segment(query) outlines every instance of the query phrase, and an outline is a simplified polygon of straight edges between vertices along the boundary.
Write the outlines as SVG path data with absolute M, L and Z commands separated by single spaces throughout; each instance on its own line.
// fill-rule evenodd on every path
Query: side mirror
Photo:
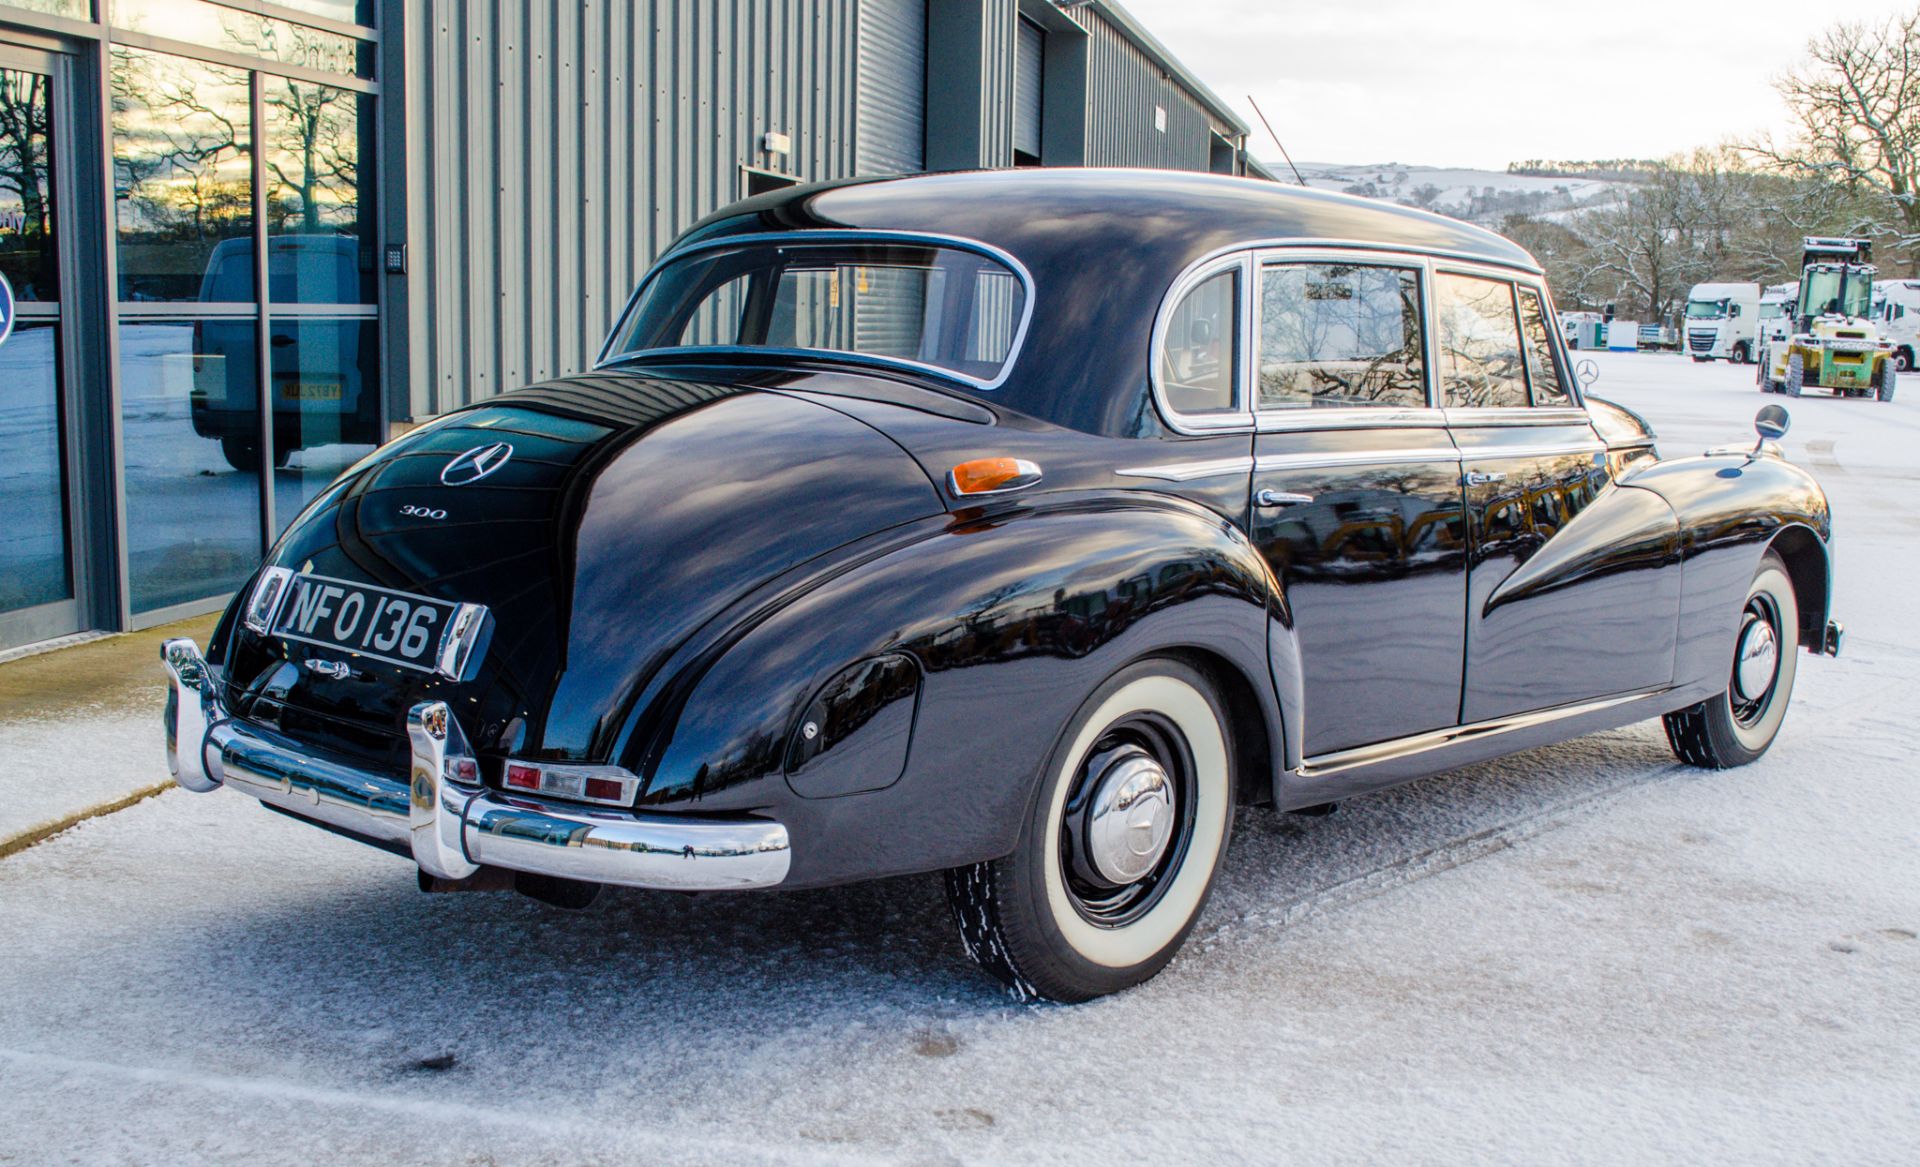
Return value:
M 1755 417 L 1754 424 L 1757 433 L 1762 441 L 1776 441 L 1786 435 L 1790 427 L 1790 417 L 1787 410 L 1779 404 L 1770 404 L 1760 409 Z
M 1575 375 L 1584 387 L 1590 385 L 1599 379 L 1600 373 L 1597 363 L 1589 358 L 1579 360 L 1575 367 Z

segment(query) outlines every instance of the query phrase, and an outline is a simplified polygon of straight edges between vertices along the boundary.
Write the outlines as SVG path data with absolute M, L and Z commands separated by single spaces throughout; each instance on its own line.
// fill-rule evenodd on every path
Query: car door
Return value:
M 1255 278 L 1253 382 L 1257 426 L 1249 533 L 1279 580 L 1292 614 L 1302 676 L 1301 749 L 1309 759 L 1456 724 L 1463 669 L 1466 536 L 1458 455 L 1432 398 L 1423 259 L 1335 252 L 1313 253 L 1285 249 L 1262 253 Z
M 1671 513 L 1659 499 L 1612 482 L 1604 443 L 1574 396 L 1562 356 L 1550 340 L 1550 316 L 1541 290 L 1531 282 L 1488 271 L 1437 266 L 1433 278 L 1439 380 L 1449 427 L 1463 462 L 1470 551 L 1466 590 L 1466 665 L 1460 717 L 1463 725 L 1668 684 L 1672 676 L 1679 597 L 1678 572 L 1653 570 L 1669 556 L 1677 533 Z

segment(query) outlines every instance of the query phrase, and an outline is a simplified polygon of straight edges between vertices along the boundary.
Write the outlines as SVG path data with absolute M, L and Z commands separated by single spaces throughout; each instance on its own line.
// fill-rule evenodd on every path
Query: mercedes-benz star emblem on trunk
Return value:
M 458 486 L 473 483 L 489 476 L 507 463 L 513 452 L 513 446 L 505 442 L 498 442 L 469 449 L 455 458 L 441 471 L 440 481 L 447 486 Z

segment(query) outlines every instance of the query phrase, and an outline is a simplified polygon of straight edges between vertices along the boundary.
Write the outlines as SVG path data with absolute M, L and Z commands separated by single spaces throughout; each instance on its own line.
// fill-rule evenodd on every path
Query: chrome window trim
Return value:
M 1590 425 L 1591 418 L 1584 408 L 1560 407 L 1466 407 L 1438 411 L 1446 416 L 1447 424 L 1468 427 L 1483 426 L 1523 426 Z
M 1519 292 L 1523 289 L 1535 292 L 1541 299 L 1550 352 L 1558 364 L 1557 373 L 1573 404 L 1567 406 L 1532 406 L 1531 374 L 1528 373 L 1529 409 L 1533 411 L 1563 413 L 1574 411 L 1585 412 L 1584 387 L 1572 373 L 1573 363 L 1566 352 L 1556 304 L 1541 271 L 1527 272 L 1531 279 L 1515 275 L 1515 270 L 1492 264 L 1450 257 L 1435 259 L 1430 265 L 1430 277 L 1444 272 L 1486 279 L 1500 280 L 1511 284 L 1517 325 L 1519 321 Z M 1450 416 L 1487 410 L 1448 410 Z M 1502 407 L 1496 411 L 1509 414 L 1519 411 Z M 1437 370 L 1434 381 L 1435 393 L 1439 392 Z M 1529 422 L 1521 424 L 1552 424 L 1548 422 Z
M 1444 428 L 1448 423 L 1444 410 L 1432 408 L 1408 409 L 1355 407 L 1334 409 L 1267 410 L 1256 412 L 1256 428 L 1258 433 L 1277 433 L 1380 428 Z
M 1250 368 L 1251 346 L 1253 257 L 1249 250 L 1230 250 L 1186 268 L 1163 297 L 1153 325 L 1148 356 L 1151 394 L 1164 422 L 1177 433 L 1189 435 L 1211 434 L 1248 428 L 1252 423 Z M 1160 373 L 1171 316 L 1191 291 L 1208 279 L 1230 270 L 1240 271 L 1235 358 L 1239 409 L 1229 412 L 1192 415 L 1171 408 Z
M 806 357 L 900 369 L 942 377 L 987 392 L 998 388 L 1010 378 L 1026 341 L 1036 299 L 1035 280 L 1025 265 L 1008 251 L 964 236 L 882 229 L 819 229 L 775 232 L 751 232 L 707 240 L 670 249 L 656 261 L 639 281 L 605 340 L 593 366 L 598 369 L 620 361 L 649 356 L 677 356 L 689 354 L 765 354 Z M 699 252 L 760 245 L 804 243 L 830 245 L 863 242 L 913 244 L 973 252 L 1005 265 L 1020 280 L 1024 293 L 1022 313 L 997 377 L 985 380 L 947 367 L 910 359 L 826 349 L 739 345 L 672 346 L 611 353 L 613 343 L 624 331 L 646 289 L 666 266 Z

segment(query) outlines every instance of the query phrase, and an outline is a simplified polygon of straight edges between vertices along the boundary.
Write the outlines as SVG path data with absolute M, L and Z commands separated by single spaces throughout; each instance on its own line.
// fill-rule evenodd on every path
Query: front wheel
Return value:
M 1749 349 L 1745 342 L 1735 343 L 1731 351 L 1730 358 L 1731 363 L 1738 365 L 1746 364 L 1749 359 Z
M 1012 855 L 946 872 L 947 898 L 969 957 L 1008 986 L 1015 996 L 1072 1003 L 1119 991 L 1149 979 L 1169 963 L 1197 921 L 1227 847 L 1234 790 L 1230 729 L 1212 687 L 1198 671 L 1172 660 L 1149 660 L 1124 668 L 1095 691 L 1067 726 L 1049 762 Z
M 1912 350 L 1902 347 L 1893 353 L 1893 358 L 1896 369 L 1900 372 L 1911 372 L 1914 367 L 1914 356 Z
M 1801 398 L 1804 385 L 1804 364 L 1802 354 L 1795 352 L 1789 356 L 1781 391 L 1793 398 Z
M 1895 364 L 1886 362 L 1883 366 L 1881 375 L 1875 387 L 1877 399 L 1882 402 L 1889 402 L 1893 399 L 1897 383 L 1897 369 Z
M 1749 764 L 1765 754 L 1778 732 L 1787 710 L 1795 677 L 1799 645 L 1797 605 L 1784 562 L 1770 550 L 1763 559 L 1743 603 L 1734 640 L 1732 665 L 1726 692 L 1685 709 L 1664 715 L 1665 730 L 1672 750 L 1681 761 L 1701 768 L 1724 769 Z

